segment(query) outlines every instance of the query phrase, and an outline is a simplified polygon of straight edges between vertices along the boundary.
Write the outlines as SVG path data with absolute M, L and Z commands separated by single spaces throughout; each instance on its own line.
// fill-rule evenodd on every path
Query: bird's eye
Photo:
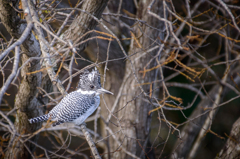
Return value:
M 93 89 L 95 87 L 92 85 L 90 85 L 90 88 Z

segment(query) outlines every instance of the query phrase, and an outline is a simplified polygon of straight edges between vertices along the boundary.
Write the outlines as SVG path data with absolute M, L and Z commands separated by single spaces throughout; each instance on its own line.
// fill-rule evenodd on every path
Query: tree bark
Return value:
M 82 37 L 82 35 L 89 31 L 90 31 L 96 27 L 97 23 L 97 22 L 93 17 L 93 16 L 99 19 L 100 19 L 103 11 L 107 5 L 108 1 L 109 0 L 96 0 L 98 1 L 92 0 L 86 0 L 81 7 L 82 10 L 77 18 L 75 18 L 73 22 L 66 32 L 64 34 L 64 39 L 68 40 L 71 39 L 75 44 L 79 42 L 79 40 L 83 41 L 87 39 L 92 35 L 90 34 L 85 35 L 87 36 Z M 84 50 L 87 44 L 88 43 L 85 43 L 79 46 L 79 50 L 82 51 Z
M 129 58 L 126 63 L 125 75 L 123 81 L 125 81 L 122 85 L 123 89 L 122 93 L 122 97 L 119 102 L 118 109 L 114 110 L 122 109 L 116 113 L 122 128 L 122 133 L 118 133 L 118 137 L 122 143 L 122 147 L 126 148 L 130 152 L 135 155 L 141 158 L 145 158 L 145 151 L 148 140 L 150 130 L 151 116 L 147 113 L 153 108 L 149 102 L 143 101 L 143 97 L 148 100 L 149 93 L 152 91 L 151 87 L 151 83 L 156 80 L 156 71 L 150 71 L 143 75 L 140 71 L 154 67 L 156 63 L 155 59 L 158 52 L 157 51 L 153 51 L 144 55 L 145 51 L 149 46 L 153 47 L 158 44 L 154 43 L 155 39 L 157 43 L 160 43 L 157 37 L 162 37 L 162 33 L 143 24 L 142 28 L 138 26 L 134 27 L 135 32 L 134 33 L 137 38 L 138 42 L 132 37 L 130 50 L 129 51 Z M 138 7 L 137 14 L 137 18 L 141 19 L 151 26 L 156 28 L 163 29 L 164 27 L 164 23 L 147 14 L 149 5 L 152 1 L 140 1 Z M 151 11 L 163 17 L 162 2 L 157 0 L 153 5 Z M 114 158 L 133 158 L 129 155 L 120 151 L 113 154 Z M 116 150 L 119 145 L 118 144 L 114 144 L 112 151 Z M 139 84 L 143 86 L 142 87 L 144 92 L 140 89 Z M 147 96 L 143 95 L 146 91 Z M 118 130 L 121 128 L 117 128 L 114 130 Z M 139 42 L 141 46 L 137 44 Z M 152 62 L 148 62 L 152 60 Z
M 178 140 L 175 144 L 175 148 L 173 150 L 171 157 L 172 159 L 181 158 L 187 158 L 198 135 L 201 129 L 203 129 L 207 131 L 208 129 L 202 127 L 204 123 L 207 119 L 209 117 L 209 113 L 205 113 L 205 112 L 210 110 L 212 107 L 217 96 L 219 88 L 222 87 L 218 84 L 217 84 L 208 92 L 208 96 L 199 103 L 192 114 L 190 115 L 189 119 L 195 119 L 184 126 L 184 127 L 181 131 L 181 136 L 182 138 Z M 234 77 L 234 84 L 239 85 L 240 83 L 240 79 L 238 75 L 237 75 L 239 71 L 240 67 L 236 65 L 231 72 L 231 77 Z M 231 91 L 231 89 L 227 87 L 224 87 L 223 93 L 221 93 L 221 99 Z M 232 84 L 233 82 L 230 78 L 226 83 Z
M 123 61 L 108 62 L 109 71 L 106 72 L 106 79 L 105 88 L 111 90 L 115 95 L 116 98 L 120 92 L 120 99 L 107 96 L 103 96 L 108 106 L 101 105 L 101 114 L 107 121 L 109 114 L 109 110 L 113 109 L 112 107 L 117 103 L 116 107 L 113 111 L 115 118 L 111 115 L 110 123 L 102 123 L 102 135 L 104 136 L 113 135 L 107 130 L 107 126 L 115 132 L 121 129 L 112 123 L 118 124 L 118 121 L 115 117 L 121 121 L 122 130 L 123 134 L 116 134 L 117 139 L 118 141 L 112 138 L 107 138 L 108 152 L 108 158 L 132 158 L 137 157 L 145 158 L 145 149 L 148 141 L 148 137 L 150 130 L 151 116 L 148 115 L 149 110 L 151 110 L 151 105 L 148 103 L 143 101 L 142 98 L 146 98 L 138 86 L 139 85 L 138 80 L 141 84 L 146 83 L 150 83 L 154 81 L 156 77 L 155 71 L 149 72 L 144 76 L 138 71 L 142 71 L 144 67 L 149 68 L 154 66 L 156 61 L 154 60 L 146 67 L 147 63 L 158 53 L 155 51 L 147 54 L 143 56 L 145 47 L 146 49 L 150 45 L 152 47 L 157 44 L 151 45 L 153 42 L 150 38 L 155 40 L 159 37 L 164 37 L 162 32 L 161 33 L 144 25 L 140 28 L 134 27 L 135 32 L 134 33 L 135 37 L 141 37 L 137 39 L 142 47 L 141 49 L 133 38 L 131 42 L 131 47 L 128 55 L 132 55 L 127 61 L 125 66 Z M 141 19 L 148 24 L 161 30 L 164 28 L 164 23 L 159 21 L 147 14 L 147 8 L 151 1 L 140 1 L 138 10 L 137 11 L 137 18 Z M 115 42 L 111 42 L 110 48 L 109 59 L 120 58 L 124 56 L 120 49 L 116 47 Z M 152 11 L 161 16 L 163 16 L 162 3 L 160 0 L 159 2 L 155 2 Z M 142 87 L 145 92 L 150 92 L 150 85 L 146 85 Z M 123 147 L 124 151 L 118 151 L 119 147 L 119 143 L 122 143 L 121 148 Z M 99 58 L 106 59 L 106 55 L 102 54 Z M 92 52 L 93 47 L 87 49 L 88 52 Z M 103 46 L 107 47 L 106 42 Z M 95 61 L 96 57 L 91 59 Z M 135 78 L 134 73 L 136 74 L 137 78 Z M 143 32 L 144 36 L 140 36 Z M 101 42 L 98 46 L 102 46 Z M 121 109 L 117 114 L 116 112 Z M 138 54 L 133 55 L 134 53 Z
M 112 111 L 115 117 L 111 116 L 110 123 L 101 123 L 103 138 L 122 129 L 122 134 L 115 134 L 118 141 L 111 137 L 107 138 L 108 154 L 107 152 L 108 158 L 133 158 L 137 157 L 145 158 L 145 150 L 150 130 L 151 117 L 148 113 L 152 106 L 147 102 L 146 102 L 141 99 L 146 97 L 139 87 L 139 84 L 150 83 L 154 81 L 156 77 L 155 71 L 149 72 L 143 77 L 143 74 L 138 72 L 146 68 L 151 68 L 156 64 L 155 58 L 148 66 L 148 62 L 157 54 L 157 50 L 143 55 L 149 46 L 153 47 L 158 44 L 152 41 L 155 40 L 160 43 L 157 39 L 158 37 L 162 38 L 164 34 L 150 28 L 144 24 L 140 27 L 138 26 L 134 27 L 134 35 L 137 39 L 142 47 L 142 49 L 132 37 L 129 53 L 130 57 L 126 59 L 126 66 L 123 65 L 125 64 L 121 59 L 113 62 L 108 62 L 107 67 L 109 69 L 106 73 L 106 82 L 104 87 L 115 93 L 115 98 L 111 96 L 103 96 L 107 104 L 106 106 L 102 100 L 101 109 L 101 114 L 106 122 L 108 120 L 109 112 L 113 109 L 113 105 L 117 103 L 116 108 Z M 137 18 L 147 22 L 148 24 L 161 30 L 164 28 L 164 23 L 158 20 L 147 14 L 147 8 L 151 1 L 141 1 L 139 4 L 139 8 L 137 12 Z M 110 43 L 109 60 L 124 57 L 124 56 L 120 49 L 115 46 L 116 42 L 114 41 Z M 163 17 L 162 3 L 163 2 L 159 1 L 154 3 L 153 12 Z M 96 55 L 91 54 L 98 48 L 91 46 L 86 49 L 92 61 L 97 59 Z M 108 50 L 108 43 L 99 40 L 98 45 L 100 49 L 100 53 Z M 151 85 L 144 85 L 146 86 L 141 86 L 145 92 L 149 93 Z M 99 56 L 100 60 L 106 60 L 107 54 L 103 53 Z M 111 123 L 118 124 L 119 120 L 122 128 Z M 117 100 L 119 92 L 121 97 Z M 109 128 L 114 132 L 109 132 Z M 117 151 L 120 149 L 125 149 L 122 151 Z M 122 146 L 118 144 L 122 142 Z M 134 74 L 136 74 L 137 80 L 134 75 Z
M 228 138 L 228 139 L 225 145 L 221 151 L 220 150 L 219 156 L 215 157 L 218 159 L 222 159 L 231 158 L 231 159 L 236 158 L 240 158 L 239 144 L 240 142 L 240 117 L 233 125 L 230 135 Z
M 39 60 L 31 60 L 27 65 L 22 68 L 21 73 L 22 80 L 17 94 L 15 100 L 15 107 L 17 111 L 15 122 L 15 127 L 17 135 L 12 135 L 8 149 L 6 153 L 5 158 L 30 158 L 29 153 L 24 144 L 20 142 L 18 135 L 21 134 L 31 133 L 34 132 L 41 127 L 41 124 L 37 124 L 31 125 L 29 124 L 28 119 L 32 117 L 41 115 L 43 114 L 42 109 L 37 107 L 40 105 L 36 97 L 37 91 L 38 93 L 37 87 L 41 86 L 41 73 L 29 74 L 27 73 L 33 72 L 40 69 L 40 65 Z M 1 21 L 4 25 L 12 37 L 16 38 L 16 39 L 20 37 L 26 27 L 26 23 L 19 23 L 20 19 L 17 14 L 17 12 L 13 9 L 12 5 L 17 9 L 18 5 L 5 0 L 0 0 L 0 15 Z M 39 45 L 36 39 L 32 33 L 30 33 L 27 39 L 21 44 L 21 50 L 25 53 L 21 55 L 22 65 L 31 57 L 40 57 L 41 54 Z M 34 150 L 34 146 L 29 144 L 30 143 L 25 143 L 26 146 L 28 146 L 30 151 Z M 31 139 L 35 142 L 38 137 L 37 135 Z

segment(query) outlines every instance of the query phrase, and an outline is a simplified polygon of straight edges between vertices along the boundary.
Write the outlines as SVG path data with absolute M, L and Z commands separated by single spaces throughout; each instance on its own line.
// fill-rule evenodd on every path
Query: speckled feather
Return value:
M 78 90 L 70 93 L 63 98 L 60 103 L 55 106 L 48 114 L 38 117 L 30 119 L 29 120 L 30 123 L 33 123 L 45 121 L 49 119 L 53 121 L 55 121 L 52 126 L 55 126 L 65 122 L 72 122 L 78 125 L 82 124 L 92 113 L 96 110 L 100 103 L 100 99 L 99 94 L 96 90 L 101 88 L 100 77 L 100 76 L 97 70 L 96 69 L 91 72 L 85 71 L 80 77 L 80 79 L 78 85 Z M 91 84 L 95 86 L 94 89 L 90 89 Z
M 83 95 L 81 92 L 76 91 L 72 92 L 62 99 L 62 101 L 55 107 L 49 112 L 49 118 L 51 115 L 51 119 L 54 121 L 56 121 L 57 122 L 53 124 L 53 126 L 57 125 L 61 123 L 68 122 L 74 122 L 74 123 L 79 125 L 83 122 L 84 122 L 86 118 L 90 116 L 96 109 L 99 106 L 100 100 L 101 99 L 94 95 L 96 94 L 87 95 Z M 84 117 L 81 121 L 77 120 L 79 117 L 83 115 L 84 113 Z

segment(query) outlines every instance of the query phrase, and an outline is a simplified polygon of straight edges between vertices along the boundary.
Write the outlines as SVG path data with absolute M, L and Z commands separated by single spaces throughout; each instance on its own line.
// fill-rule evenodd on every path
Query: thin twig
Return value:
M 12 81 L 15 76 L 17 72 L 19 60 L 20 54 L 20 48 L 17 44 L 15 47 L 15 57 L 13 67 L 12 72 L 5 83 L 2 87 L 0 91 L 0 104 L 1 102 L 3 97 L 8 87 Z
M 2 53 L 1 53 L 0 57 L 0 61 L 13 49 L 17 46 L 21 45 L 27 37 L 29 34 L 32 28 L 33 24 L 32 22 L 29 22 L 26 28 L 20 38 L 14 43 L 9 47 Z

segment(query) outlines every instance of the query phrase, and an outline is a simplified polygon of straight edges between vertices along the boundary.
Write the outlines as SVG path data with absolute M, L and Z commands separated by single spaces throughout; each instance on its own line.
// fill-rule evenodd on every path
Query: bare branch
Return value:
M 86 140 L 87 140 L 92 152 L 95 159 L 101 159 L 101 158 L 95 145 L 90 134 L 89 133 L 86 129 L 86 127 L 85 123 L 80 126 L 84 135 Z
M 1 53 L 0 57 L 0 61 L 12 50 L 17 46 L 21 45 L 28 36 L 32 28 L 33 24 L 31 21 L 29 24 L 28 22 L 28 24 L 20 38 L 14 43 L 3 52 Z
M 7 80 L 2 87 L 0 91 L 0 104 L 1 102 L 3 97 L 8 87 L 12 81 L 15 76 L 17 72 L 19 62 L 20 52 L 20 48 L 17 44 L 15 47 L 15 51 L 14 62 L 12 72 L 10 75 Z

